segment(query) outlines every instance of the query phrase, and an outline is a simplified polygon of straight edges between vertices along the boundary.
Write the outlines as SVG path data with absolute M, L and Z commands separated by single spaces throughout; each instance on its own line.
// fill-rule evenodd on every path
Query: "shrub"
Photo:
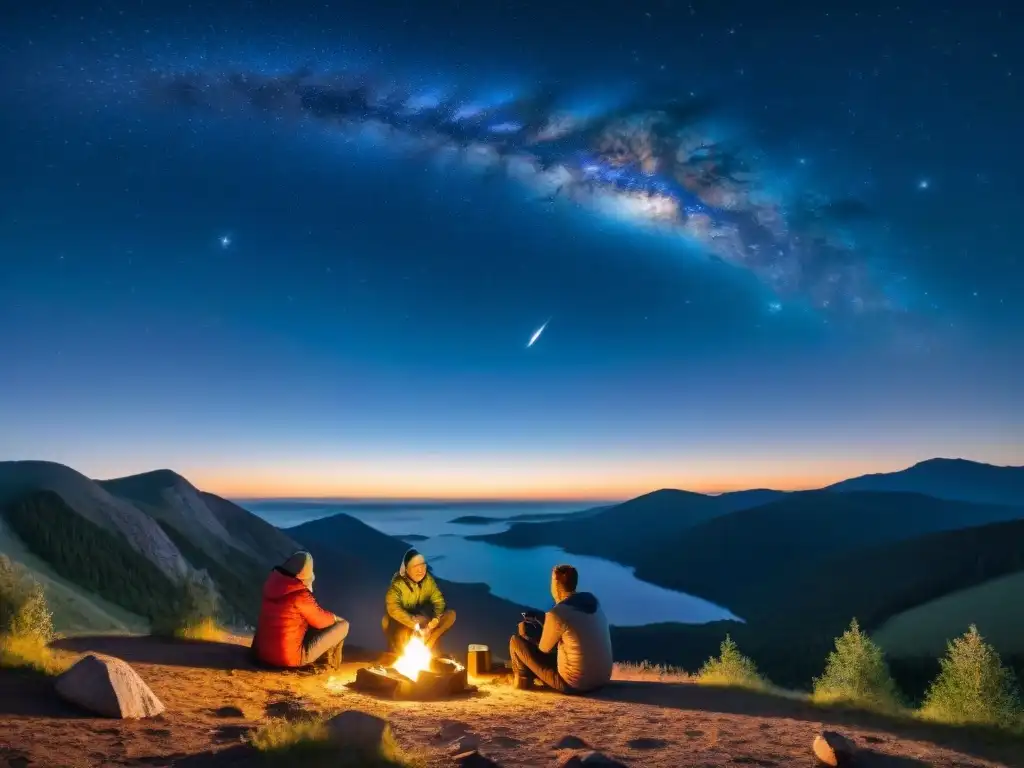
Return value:
M 758 671 L 754 662 L 749 658 L 741 654 L 736 644 L 728 634 L 721 644 L 719 658 L 709 658 L 697 674 L 697 682 L 701 684 L 742 687 L 756 689 L 766 689 L 770 684 Z
M 53 640 L 54 632 L 51 614 L 48 609 L 42 586 L 4 555 L 0 555 L 0 634 L 25 639 L 33 639 L 44 645 Z
M 975 625 L 971 625 L 968 632 L 948 643 L 946 656 L 940 661 L 941 671 L 928 690 L 920 714 L 923 718 L 955 725 L 982 725 L 1006 727 L 1018 727 L 1021 722 L 1021 705 L 1013 672 L 1003 666 L 997 651 L 983 640 Z
M 208 544 L 225 550 L 218 559 L 199 547 L 172 525 L 162 520 L 158 523 L 184 557 L 195 569 L 205 571 L 216 586 L 218 595 L 218 614 L 223 621 L 234 623 L 255 624 L 262 601 L 262 589 L 267 569 L 246 554 L 215 541 Z M 224 563 L 230 563 L 229 569 Z
M 21 567 L 11 562 L 6 556 L 0 555 L 0 666 L 34 669 L 47 674 L 57 674 L 66 666 L 48 649 L 48 644 L 54 637 L 52 618 L 47 606 L 42 586 L 28 575 Z
M 206 571 L 197 571 L 189 574 L 180 586 L 178 600 L 174 610 L 170 616 L 154 625 L 153 630 L 154 634 L 167 635 L 188 639 L 211 640 L 221 639 L 224 634 L 217 624 L 217 614 L 220 601 L 216 588 Z
M 835 640 L 835 650 L 829 654 L 823 676 L 814 679 L 813 700 L 822 703 L 842 702 L 873 709 L 896 711 L 901 707 L 900 696 L 881 649 L 868 635 L 861 630 L 855 618 L 844 634 Z
M 400 768 L 416 768 L 420 762 L 400 748 L 395 742 L 390 729 L 386 731 L 379 747 L 370 751 L 343 749 L 329 740 L 327 729 L 322 719 L 305 719 L 290 721 L 279 717 L 268 721 L 253 732 L 249 739 L 250 744 L 265 755 L 271 762 L 286 766 L 301 764 L 307 768 Z

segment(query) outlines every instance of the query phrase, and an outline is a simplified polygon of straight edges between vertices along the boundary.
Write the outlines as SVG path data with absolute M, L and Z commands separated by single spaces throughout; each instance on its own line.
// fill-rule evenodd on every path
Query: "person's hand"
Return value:
M 439 619 L 435 617 L 431 619 L 427 626 L 431 630 L 435 629 L 439 624 Z

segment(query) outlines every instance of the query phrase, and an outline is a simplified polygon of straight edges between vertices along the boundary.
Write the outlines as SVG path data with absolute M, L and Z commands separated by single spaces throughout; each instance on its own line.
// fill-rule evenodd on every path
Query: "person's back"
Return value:
M 590 592 L 576 592 L 551 608 L 549 614 L 563 626 L 557 649 L 557 669 L 560 676 L 576 691 L 585 692 L 601 687 L 611 679 L 613 664 L 613 654 L 608 621 L 596 597 Z

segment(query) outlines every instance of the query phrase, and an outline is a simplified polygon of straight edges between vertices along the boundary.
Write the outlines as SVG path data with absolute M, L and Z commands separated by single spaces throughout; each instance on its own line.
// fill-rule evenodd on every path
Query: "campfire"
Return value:
M 392 664 L 392 668 L 396 671 L 415 682 L 417 681 L 421 672 L 429 671 L 431 667 L 432 657 L 431 651 L 424 642 L 418 633 L 415 633 L 406 645 L 400 657 Z
M 358 670 L 351 688 L 397 699 L 432 699 L 443 698 L 475 690 L 468 682 L 466 668 L 452 659 L 434 657 L 417 630 L 407 643 L 400 656 L 387 667 L 380 664 Z

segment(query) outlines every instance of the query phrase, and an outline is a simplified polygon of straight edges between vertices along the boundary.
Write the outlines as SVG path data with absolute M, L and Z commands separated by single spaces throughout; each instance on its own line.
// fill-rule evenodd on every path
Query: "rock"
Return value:
M 325 724 L 331 741 L 337 745 L 362 750 L 377 750 L 390 733 L 390 726 L 387 720 L 370 714 L 354 710 L 347 710 L 329 719 Z
M 442 741 L 452 741 L 471 732 L 471 728 L 467 723 L 453 720 L 443 720 L 438 733 L 436 734 L 436 738 Z
M 610 768 L 627 768 L 626 765 L 597 751 L 580 751 L 566 757 L 558 763 L 558 768 L 580 768 L 587 766 Z
M 450 746 L 451 750 L 457 754 L 463 754 L 475 750 L 480 746 L 481 740 L 477 734 L 471 733 L 465 733 L 455 740 Z
M 475 750 L 459 754 L 454 757 L 455 764 L 464 768 L 501 768 L 500 764 L 483 754 Z
M 105 717 L 125 719 L 138 719 L 157 716 L 165 711 L 165 707 L 130 665 L 118 658 L 88 654 L 57 678 L 55 685 L 58 696 L 86 710 Z
M 820 763 L 835 768 L 842 768 L 853 765 L 856 750 L 854 744 L 846 737 L 836 732 L 830 731 L 824 731 L 815 737 L 813 744 L 813 752 Z
M 589 749 L 589 745 L 582 739 L 574 735 L 566 735 L 553 745 L 551 749 L 560 750 L 568 749 L 577 750 L 585 750 Z

